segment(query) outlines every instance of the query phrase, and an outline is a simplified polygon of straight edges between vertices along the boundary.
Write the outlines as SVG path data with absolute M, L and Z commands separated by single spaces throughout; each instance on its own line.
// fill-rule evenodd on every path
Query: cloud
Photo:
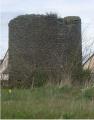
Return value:
M 70 0 L 27 0 L 29 1 L 25 0 L 3 0 L 1 3 L 1 7 L 3 12 L 7 11 L 6 10 L 10 12 L 11 11 L 18 12 L 20 9 L 20 11 L 24 11 L 28 12 L 28 11 L 30 12 L 32 10 L 37 10 L 42 11 L 46 9 L 50 10 L 54 9 L 52 10 L 58 10 L 62 9 L 67 10 L 64 12 L 71 10 L 72 10 L 72 12 L 76 10 L 77 11 L 82 11 L 82 10 L 84 11 L 94 9 L 93 5 L 94 3 L 94 1 L 92 0 L 89 2 L 89 0 L 82 0 L 84 1 L 78 0 L 71 0 L 71 3 Z

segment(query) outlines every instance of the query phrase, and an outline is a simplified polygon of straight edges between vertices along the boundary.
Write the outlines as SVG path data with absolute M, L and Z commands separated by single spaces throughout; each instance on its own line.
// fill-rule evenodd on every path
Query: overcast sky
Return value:
M 0 5 L 1 6 L 0 13 L 1 18 L 0 25 L 0 58 L 4 58 L 3 57 L 8 48 L 8 24 L 10 20 L 19 15 L 26 14 L 30 14 L 34 13 L 36 14 L 41 13 L 39 14 L 44 13 L 51 12 L 56 13 L 60 16 L 62 17 L 69 16 L 80 16 L 82 20 L 82 29 L 86 29 L 83 31 L 85 31 L 84 36 L 85 34 L 87 41 L 88 39 L 88 44 L 90 44 L 94 42 L 94 0 L 1 0 Z

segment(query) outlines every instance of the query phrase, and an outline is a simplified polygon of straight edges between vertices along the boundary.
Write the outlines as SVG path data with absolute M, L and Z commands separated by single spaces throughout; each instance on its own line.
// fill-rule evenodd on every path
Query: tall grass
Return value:
M 44 87 L 29 89 L 12 89 L 12 90 L 11 94 L 8 89 L 2 89 L 1 94 L 2 92 L 1 103 L 1 118 L 8 119 L 12 119 L 16 118 L 23 119 L 29 119 L 38 118 L 42 119 L 42 118 L 46 119 L 47 118 L 49 119 L 54 118 L 52 119 L 57 118 L 55 119 L 63 118 L 67 119 L 68 118 L 94 118 L 94 95 L 93 93 L 92 95 L 91 92 L 94 93 L 94 88 L 91 88 L 89 94 L 89 92 L 87 93 L 87 89 L 85 90 L 81 90 L 80 88 L 76 88 L 65 86 L 64 86 L 61 88 L 60 88 L 56 86 L 52 86 L 48 87 Z M 87 97 L 87 94 L 89 95 L 90 94 L 90 96 L 91 97 Z

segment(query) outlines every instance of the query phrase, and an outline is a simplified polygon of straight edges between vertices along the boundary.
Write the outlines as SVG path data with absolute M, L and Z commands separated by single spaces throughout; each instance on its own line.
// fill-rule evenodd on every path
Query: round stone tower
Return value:
M 81 49 L 81 21 L 79 17 L 65 17 L 64 19 L 60 18 L 53 14 L 49 15 L 25 15 L 19 16 L 16 18 L 10 21 L 9 26 L 9 81 L 12 86 L 19 85 L 25 85 L 30 86 L 35 81 L 36 77 L 36 70 L 38 74 L 43 74 L 45 77 L 46 75 L 45 80 L 58 81 L 62 79 L 63 79 L 65 72 L 67 73 L 71 70 L 72 71 L 77 70 L 78 66 L 82 67 L 81 66 L 81 62 L 82 58 L 81 59 L 82 54 Z M 63 77 L 60 75 L 63 74 Z

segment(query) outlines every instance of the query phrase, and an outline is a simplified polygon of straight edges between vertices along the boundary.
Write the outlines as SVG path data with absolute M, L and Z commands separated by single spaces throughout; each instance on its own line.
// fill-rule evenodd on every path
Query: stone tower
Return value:
M 17 17 L 10 21 L 9 26 L 9 84 L 13 86 L 18 85 L 31 85 L 34 80 L 35 80 L 34 75 L 36 72 L 41 71 L 48 76 L 48 78 L 47 76 L 48 81 L 53 79 L 53 81 L 63 79 L 65 72 L 71 69 L 73 72 L 78 69 L 78 66 L 81 67 L 82 55 L 82 51 L 81 46 L 82 48 L 81 41 L 81 21 L 79 17 L 74 16 L 62 18 L 58 18 L 57 16 L 53 14 L 49 15 L 37 15 L 31 14 L 33 15 L 22 15 Z M 63 77 L 61 78 L 61 74 L 63 74 Z

